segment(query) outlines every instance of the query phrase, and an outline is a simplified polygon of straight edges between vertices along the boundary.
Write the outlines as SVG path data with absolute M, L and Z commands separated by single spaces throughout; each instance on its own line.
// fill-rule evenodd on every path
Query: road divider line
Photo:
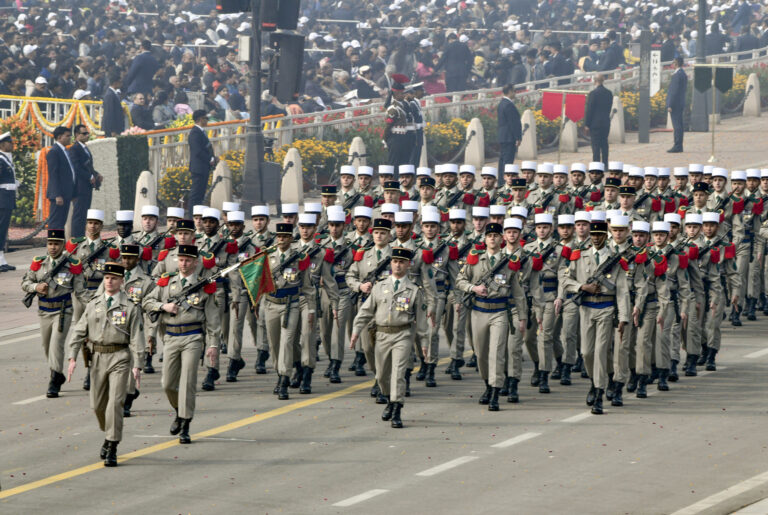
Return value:
M 12 403 L 14 405 L 24 405 L 31 404 L 31 403 L 46 399 L 46 395 L 41 395 Z
M 40 339 L 40 335 L 36 333 L 31 335 L 14 338 L 0 342 L 0 346 L 4 346 L 22 342 L 31 340 L 36 339 Z
M 356 496 L 351 497 L 342 501 L 333 504 L 333 506 L 338 507 L 348 507 L 370 499 L 377 496 L 387 492 L 390 490 L 382 489 L 373 489 Z
M 428 477 L 433 476 L 472 461 L 479 459 L 479 456 L 463 456 L 450 461 L 415 474 L 416 476 L 423 477 Z
M 671 515 L 693 515 L 699 513 L 715 506 L 725 501 L 766 483 L 768 483 L 768 471 L 752 477 L 704 499 L 700 501 L 675 512 Z
M 759 351 L 753 352 L 742 357 L 749 359 L 753 359 L 761 357 L 765 355 L 768 355 L 768 348 Z
M 12 328 L 0 331 L 0 338 L 37 330 L 40 328 L 40 323 L 31 324 Z
M 541 435 L 542 433 L 528 432 L 498 443 L 491 446 L 493 448 L 505 448 L 510 447 L 519 443 L 532 439 Z
M 568 423 L 575 423 L 580 422 L 580 421 L 591 417 L 592 416 L 591 412 L 587 411 L 584 412 L 567 418 L 562 420 L 561 422 Z

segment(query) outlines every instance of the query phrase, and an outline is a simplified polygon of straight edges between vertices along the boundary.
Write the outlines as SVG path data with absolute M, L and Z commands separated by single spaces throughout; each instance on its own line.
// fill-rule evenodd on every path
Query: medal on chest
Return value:
M 406 296 L 402 295 L 395 298 L 395 303 L 394 303 L 396 311 L 402 311 L 400 312 L 406 311 L 409 309 L 411 298 Z
M 504 286 L 506 283 L 506 278 L 504 274 L 495 274 L 493 279 L 496 284 L 500 286 Z
M 291 282 L 292 282 L 296 281 L 298 273 L 298 268 L 288 267 L 284 269 L 283 273 L 283 277 L 286 281 Z
M 116 325 L 125 325 L 127 317 L 127 313 L 128 312 L 124 311 L 115 310 L 110 313 L 112 323 Z

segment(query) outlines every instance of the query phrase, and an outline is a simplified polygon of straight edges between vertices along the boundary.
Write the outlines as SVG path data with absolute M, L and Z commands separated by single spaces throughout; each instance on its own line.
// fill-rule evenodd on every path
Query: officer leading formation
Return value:
M 107 466 L 115 466 L 124 417 L 130 417 L 144 374 L 155 373 L 153 356 L 162 363 L 162 385 L 174 415 L 170 433 L 189 444 L 198 386 L 207 393 L 253 377 L 244 373 L 243 334 L 247 325 L 258 352 L 252 365 L 255 375 L 273 374 L 275 396 L 311 395 L 321 359 L 329 360 L 321 374 L 333 384 L 344 383 L 346 375 L 373 376 L 372 400 L 384 406 L 382 419 L 401 429 L 407 400 L 421 381 L 428 388 L 480 374 L 479 403 L 493 411 L 565 388 L 582 387 L 592 414 L 646 397 L 652 384 L 665 393 L 679 380 L 696 376 L 699 370 L 716 371 L 723 320 L 737 327 L 767 311 L 765 246 L 768 235 L 768 170 L 733 171 L 695 164 L 673 168 L 640 167 L 613 161 L 565 165 L 527 161 L 497 168 L 442 164 L 432 169 L 410 165 L 403 152 L 400 162 L 379 166 L 375 185 L 374 168 L 343 166 L 339 185 L 323 186 L 321 203 L 283 204 L 276 218 L 267 206 L 252 206 L 250 228 L 238 203 L 226 202 L 221 210 L 195 204 L 190 220 L 180 208 L 167 208 L 165 229 L 157 206 L 142 207 L 140 229 L 133 231 L 133 211 L 117 211 L 118 237 L 102 239 L 103 211 L 88 209 L 85 236 L 65 240 L 63 229 L 49 229 L 46 252 L 34 258 L 22 281 L 25 305 L 37 300 L 43 347 L 50 371 L 47 397 L 58 398 L 65 380 L 65 356 L 70 380 L 81 354 L 88 372 L 84 385 L 105 438 L 100 454 Z M 262 253 L 267 256 L 274 288 L 254 300 L 237 267 Z M 401 125 L 406 98 L 396 93 L 388 144 L 396 149 L 409 134 Z M 436 369 L 442 357 L 447 364 L 442 375 Z M 533 374 L 522 377 L 526 359 Z

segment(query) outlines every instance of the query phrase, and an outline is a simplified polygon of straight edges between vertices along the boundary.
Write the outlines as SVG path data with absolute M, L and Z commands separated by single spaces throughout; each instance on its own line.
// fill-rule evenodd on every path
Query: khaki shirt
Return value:
M 355 259 L 346 274 L 346 281 L 351 290 L 355 292 L 361 292 L 360 288 L 361 284 L 370 281 L 374 283 L 381 279 L 388 277 L 391 273 L 391 269 L 389 266 L 384 269 L 379 276 L 372 279 L 368 277 L 377 267 L 381 261 L 391 257 L 391 247 L 388 245 L 381 249 L 374 247 L 364 252 L 360 260 Z
M 310 313 L 316 312 L 316 299 L 314 287 L 312 283 L 310 266 L 308 265 L 304 270 L 300 270 L 303 266 L 301 257 L 292 262 L 280 272 L 281 262 L 281 255 L 278 249 L 269 254 L 270 264 L 270 268 L 272 272 L 276 289 L 274 294 L 267 295 L 262 297 L 262 301 L 272 298 L 279 298 L 282 293 L 280 290 L 292 289 L 297 289 L 298 293 L 306 302 Z M 282 254 L 285 263 L 291 259 L 294 254 L 299 253 L 296 249 L 292 247 Z
M 520 283 L 519 274 L 508 266 L 504 266 L 492 277 L 488 277 L 491 272 L 499 263 L 499 259 L 509 262 L 509 255 L 502 251 L 497 252 L 494 256 L 494 265 L 491 265 L 490 255 L 485 251 L 478 251 L 478 261 L 475 265 L 468 263 L 463 266 L 457 279 L 456 288 L 461 291 L 470 294 L 473 287 L 483 282 L 487 283 L 487 297 L 476 297 L 475 301 L 482 301 L 486 299 L 507 299 L 506 305 L 511 308 L 513 303 L 519 312 L 527 312 L 527 302 L 524 291 Z
M 403 276 L 396 292 L 394 290 L 394 283 L 392 278 L 380 281 L 375 284 L 369 296 L 361 307 L 353 322 L 353 335 L 358 335 L 372 322 L 379 328 L 387 327 L 392 328 L 402 327 L 404 331 L 410 331 L 423 341 L 428 337 L 427 306 L 423 297 L 421 288 L 407 278 Z
M 74 266 L 76 271 L 78 266 L 72 263 L 77 259 L 62 253 L 58 258 L 54 259 L 49 255 L 35 257 L 30 269 L 24 274 L 21 287 L 25 293 L 36 293 L 36 287 L 42 280 L 49 270 L 53 269 L 62 259 L 70 261 L 54 277 L 47 281 L 48 291 L 45 297 L 37 295 L 39 311 L 40 315 L 59 313 L 62 306 L 71 305 L 71 301 L 68 302 L 60 298 L 73 293 L 78 296 L 84 289 L 84 279 L 82 273 L 73 273 L 71 269 Z
M 563 246 L 556 242 L 551 237 L 544 241 L 536 240 L 525 245 L 523 249 L 528 256 L 522 269 L 522 275 L 528 284 L 528 295 L 532 297 L 535 305 L 540 305 L 544 302 L 553 302 L 558 296 L 558 271 L 563 266 L 567 266 L 567 261 L 562 255 Z M 541 270 L 537 271 L 533 269 L 535 259 L 543 258 L 543 253 L 552 247 L 554 243 L 554 248 L 543 262 Z
M 104 242 L 100 237 L 95 240 L 75 238 L 70 239 L 67 245 L 73 245 L 76 247 L 68 254 L 80 260 L 83 265 L 83 276 L 85 289 L 77 295 L 80 300 L 86 303 L 95 296 L 97 290 L 103 279 L 103 274 L 104 264 L 111 261 L 119 261 L 119 248 L 109 244 L 90 264 L 86 265 L 86 260 L 91 256 L 93 252 L 99 249 Z M 109 256 L 111 251 L 113 256 L 117 253 L 118 257 Z
M 745 236 L 745 227 L 743 217 L 745 210 L 738 214 L 733 214 L 733 209 L 734 201 L 732 197 L 727 201 L 724 209 L 721 209 L 723 217 L 723 222 L 719 225 L 718 235 L 725 234 L 731 232 L 730 240 L 737 246 L 741 243 Z M 721 200 L 731 196 L 726 192 L 714 192 L 709 195 L 707 202 L 707 210 L 714 211 L 718 205 L 722 204 Z

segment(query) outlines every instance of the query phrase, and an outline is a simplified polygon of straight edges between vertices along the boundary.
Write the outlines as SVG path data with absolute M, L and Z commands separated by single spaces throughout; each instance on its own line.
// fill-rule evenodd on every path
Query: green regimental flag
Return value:
M 238 269 L 252 303 L 255 307 L 262 294 L 275 292 L 275 286 L 270 268 L 268 253 L 261 252 L 242 264 Z

